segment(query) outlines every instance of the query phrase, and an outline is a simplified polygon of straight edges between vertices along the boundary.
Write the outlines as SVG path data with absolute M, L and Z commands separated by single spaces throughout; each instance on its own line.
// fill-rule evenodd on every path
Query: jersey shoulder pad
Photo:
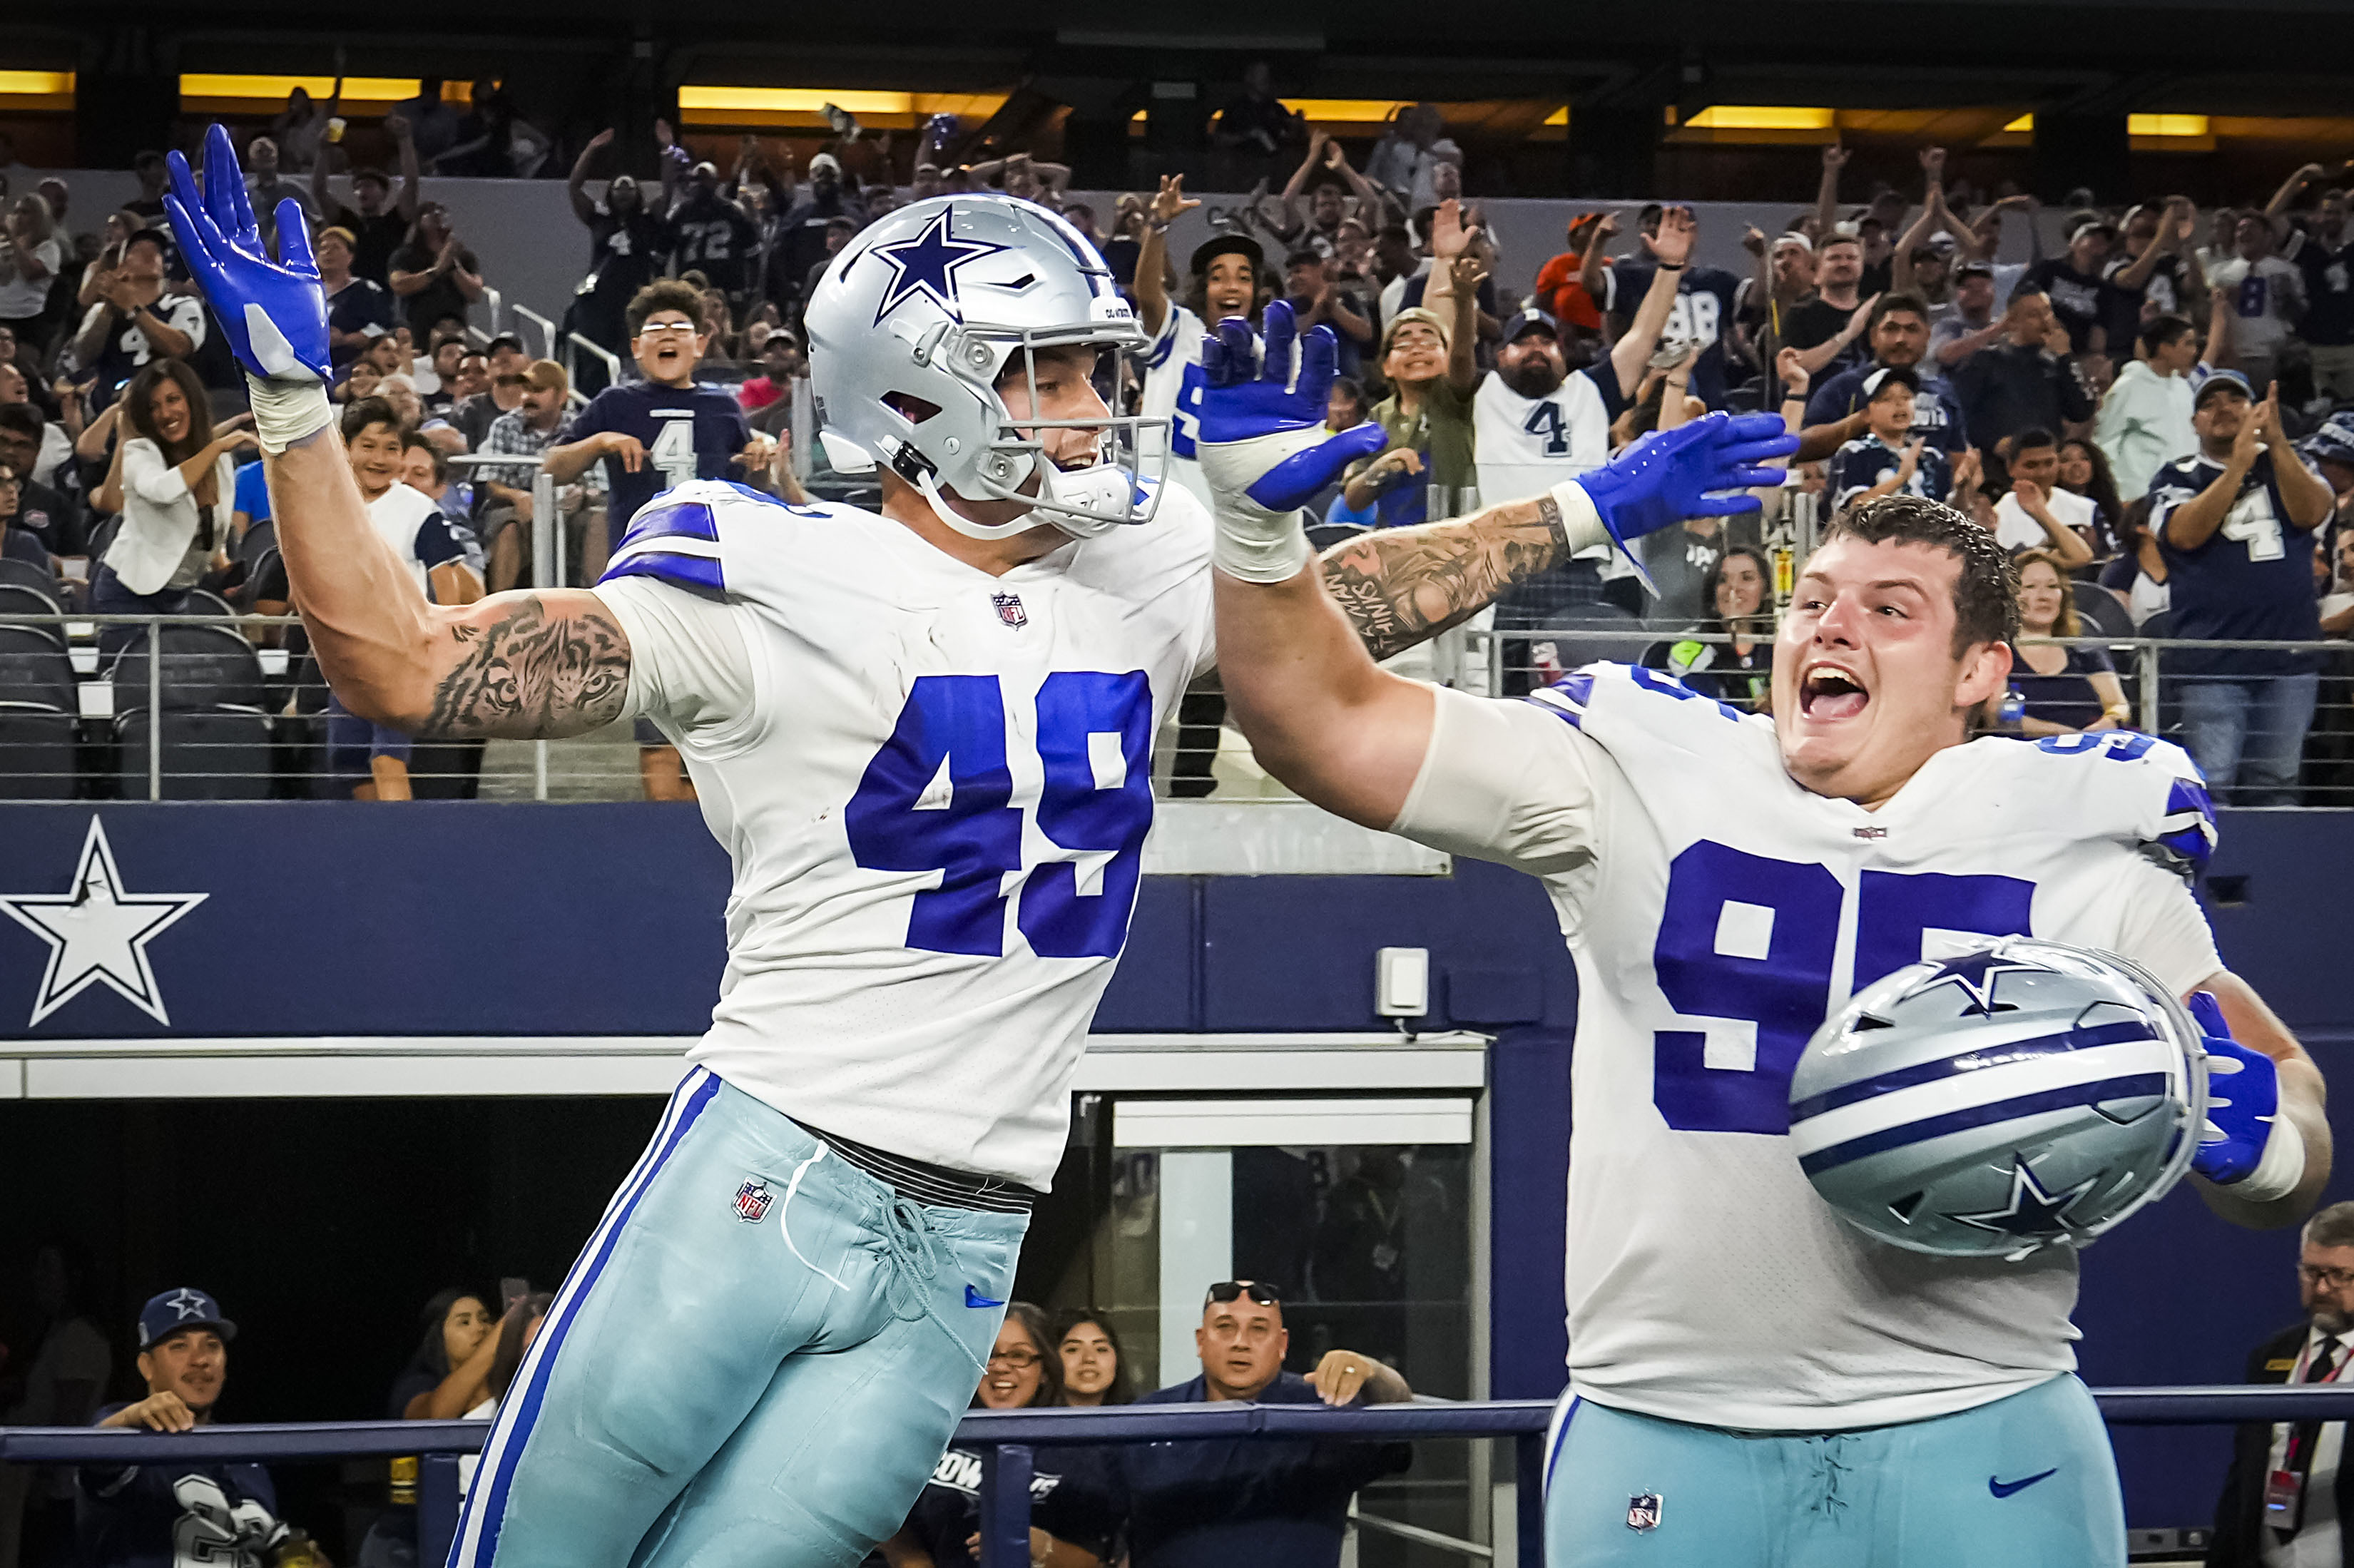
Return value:
M 2073 794 L 2094 816 L 2087 828 L 2130 843 L 2149 859 L 2190 879 L 2205 869 L 2218 839 L 2213 802 L 2195 762 L 2181 747 L 2139 732 L 2115 730 L 2043 737 L 2029 745 L 2007 741 L 2031 771 L 2038 798 L 2052 801 Z
M 802 524 L 828 520 L 840 509 L 821 505 L 792 505 L 732 481 L 695 480 L 673 488 L 639 511 L 615 551 L 600 581 L 631 576 L 645 577 L 717 600 L 746 587 L 741 578 L 756 574 L 760 558 L 798 544 Z
M 1745 742 L 1757 725 L 1756 716 L 1700 694 L 1668 672 L 1639 665 L 1597 662 L 1528 694 L 1526 700 L 1543 707 L 1615 751 L 1623 747 L 1661 745 L 1684 752 L 1710 752 Z

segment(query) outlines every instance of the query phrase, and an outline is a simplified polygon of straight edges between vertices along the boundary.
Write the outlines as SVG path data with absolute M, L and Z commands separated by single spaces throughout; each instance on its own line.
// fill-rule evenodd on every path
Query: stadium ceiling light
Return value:
M 822 88 L 773 88 L 715 85 L 682 85 L 677 92 L 681 111 L 694 111 L 768 113 L 820 113 L 828 104 L 852 114 L 913 114 L 916 111 L 914 93 Z
M 0 71 L 0 97 L 49 97 L 70 94 L 75 90 L 76 78 L 75 72 L 9 69 Z
M 2001 129 L 2002 133 L 2031 134 L 2035 127 L 2035 115 L 2031 112 L 2020 115 L 2005 124 Z
M 1702 109 L 1682 122 L 1687 128 L 1719 130 L 1807 132 L 1830 131 L 1836 129 L 1836 111 L 1829 108 L 1775 106 L 1735 106 L 1713 105 Z
M 178 78 L 181 100 L 268 101 L 281 106 L 294 89 L 300 87 L 323 102 L 335 93 L 336 79 L 333 76 L 184 73 Z M 343 102 L 347 106 L 388 105 L 414 98 L 421 87 L 419 79 L 346 77 L 342 79 Z M 471 101 L 471 82 L 450 80 L 443 83 L 442 101 L 461 104 Z
M 2211 133 L 2211 120 L 2207 115 L 2168 113 L 2137 113 L 2127 115 L 2127 132 L 2130 136 L 2172 138 L 2205 138 Z

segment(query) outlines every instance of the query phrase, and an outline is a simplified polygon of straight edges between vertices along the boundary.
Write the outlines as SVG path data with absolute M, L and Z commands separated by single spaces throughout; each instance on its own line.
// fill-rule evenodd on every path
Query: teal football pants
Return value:
M 1027 1216 L 915 1203 L 841 1159 L 793 1121 L 699 1068 L 674 1093 L 651 1145 L 616 1195 L 556 1299 L 498 1414 L 477 1469 L 451 1557 L 451 1568 L 846 1568 L 900 1526 L 968 1406 L 1003 1316 Z
M 1565 1396 L 1550 1447 L 1545 1503 L 1549 1568 L 2122 1568 L 2126 1560 L 2124 1512 L 2113 1454 L 2094 1402 L 2076 1377 L 2062 1376 L 1972 1410 L 1923 1421 L 1837 1433 L 1796 1435 L 1745 1433 L 1663 1420 Z

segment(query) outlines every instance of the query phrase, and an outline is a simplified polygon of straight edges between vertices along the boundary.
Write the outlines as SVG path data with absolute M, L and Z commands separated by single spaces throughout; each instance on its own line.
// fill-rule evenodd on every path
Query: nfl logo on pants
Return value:
M 1659 1494 L 1646 1493 L 1630 1496 L 1627 1518 L 1628 1528 L 1636 1531 L 1648 1531 L 1655 1528 L 1659 1524 L 1662 1509 L 1662 1499 Z
M 765 1214 L 771 1202 L 771 1192 L 764 1182 L 757 1179 L 748 1179 L 739 1187 L 734 1198 L 734 1209 L 738 1218 L 747 1223 L 758 1223 Z

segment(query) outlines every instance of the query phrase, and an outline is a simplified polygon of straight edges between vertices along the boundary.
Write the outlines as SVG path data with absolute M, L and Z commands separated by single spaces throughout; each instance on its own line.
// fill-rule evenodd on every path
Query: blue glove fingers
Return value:
M 167 154 L 167 176 L 170 185 L 163 200 L 184 252 L 213 261 L 226 242 L 207 212 L 186 159 L 176 151 Z
M 1201 362 L 1205 386 L 1211 387 L 1225 387 L 1235 381 L 1230 357 L 1223 340 L 1214 332 L 1204 335 L 1200 349 Z
M 243 176 L 226 128 L 216 122 L 208 130 L 205 143 L 204 197 L 207 211 L 231 244 L 241 249 L 258 250 L 258 233 L 245 193 Z
M 1708 488 L 1712 490 L 1731 489 L 1746 489 L 1781 486 L 1787 478 L 1787 469 L 1773 466 L 1722 468 L 1711 477 Z
M 1337 370 L 1338 344 L 1337 336 L 1329 326 L 1320 324 L 1306 334 L 1301 344 L 1299 367 L 1295 394 L 1303 403 L 1321 408 L 1327 401 L 1331 386 Z
M 1298 334 L 1296 319 L 1288 302 L 1280 300 L 1269 302 L 1263 313 L 1264 360 L 1261 371 L 1261 378 L 1278 386 L 1288 387 L 1291 381 L 1295 346 Z
M 1238 386 L 1256 377 L 1258 371 L 1258 346 L 1247 322 L 1241 318 L 1230 317 L 1219 321 L 1214 332 L 1225 348 L 1227 364 L 1228 386 Z
M 1724 439 L 1731 441 L 1743 441 L 1787 439 L 1793 444 L 1788 450 L 1795 450 L 1796 437 L 1789 435 L 1779 414 L 1752 413 L 1734 416 L 1712 416 L 1725 418 Z
M 1378 424 L 1368 423 L 1354 427 L 1281 461 L 1248 487 L 1246 493 L 1257 504 L 1277 512 L 1295 510 L 1333 482 L 1349 464 L 1382 450 L 1387 443 L 1387 434 Z
M 2187 1010 L 2204 1035 L 2229 1041 L 2234 1037 L 2213 993 L 2202 990 L 2192 993 L 2186 1001 Z
M 1762 500 L 1754 494 L 1744 493 L 1727 495 L 1703 495 L 1690 503 L 1686 509 L 1689 516 L 1727 516 L 1762 511 Z
M 1750 464 L 1787 457 L 1796 451 L 1799 443 L 1798 436 L 1786 432 L 1773 439 L 1752 440 L 1727 440 L 1718 448 L 1718 461 L 1734 464 Z
M 300 277 L 316 281 L 319 275 L 309 236 L 306 217 L 300 202 L 291 196 L 280 201 L 275 211 L 280 265 Z

